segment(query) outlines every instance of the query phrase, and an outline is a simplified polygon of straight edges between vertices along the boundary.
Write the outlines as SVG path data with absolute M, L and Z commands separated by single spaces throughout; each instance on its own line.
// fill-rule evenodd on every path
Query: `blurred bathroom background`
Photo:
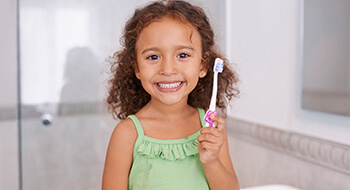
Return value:
M 196 4 L 203 7 L 208 14 L 215 31 L 219 48 L 229 59 L 240 76 L 240 98 L 233 101 L 228 111 L 227 128 L 231 156 L 242 188 L 270 185 L 280 185 L 306 190 L 350 190 L 350 0 L 286 0 L 191 0 Z M 0 190 L 95 190 L 100 189 L 105 156 L 111 132 L 118 122 L 106 111 L 105 100 L 109 67 L 105 60 L 120 48 L 119 39 L 125 22 L 132 15 L 135 8 L 146 4 L 148 0 L 100 0 L 58 0 L 54 1 L 36 0 L 0 0 L 0 9 Z

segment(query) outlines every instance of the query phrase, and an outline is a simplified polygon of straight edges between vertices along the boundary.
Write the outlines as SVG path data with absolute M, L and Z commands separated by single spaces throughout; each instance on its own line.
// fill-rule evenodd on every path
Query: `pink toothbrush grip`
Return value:
M 217 112 L 216 111 L 208 110 L 204 118 L 204 119 L 209 125 L 210 126 L 212 127 L 214 122 L 211 118 L 210 120 L 210 115 L 212 114 L 217 115 Z

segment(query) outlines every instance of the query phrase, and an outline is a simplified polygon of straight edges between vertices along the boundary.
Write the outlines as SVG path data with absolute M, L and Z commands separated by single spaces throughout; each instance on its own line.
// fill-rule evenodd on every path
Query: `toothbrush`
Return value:
M 217 94 L 218 72 L 222 73 L 224 64 L 222 59 L 218 58 L 216 58 L 213 70 L 214 71 L 213 84 L 212 94 L 210 103 L 209 110 L 207 111 L 205 116 L 204 119 L 206 122 L 206 127 L 211 126 L 215 127 L 214 125 L 214 121 L 210 119 L 210 115 L 213 114 L 217 115 L 216 110 L 215 112 Z

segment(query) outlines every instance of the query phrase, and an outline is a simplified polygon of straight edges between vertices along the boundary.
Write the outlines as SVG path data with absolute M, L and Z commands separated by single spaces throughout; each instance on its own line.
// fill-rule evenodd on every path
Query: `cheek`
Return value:
M 144 66 L 145 65 L 140 64 L 139 67 L 139 72 L 142 77 L 143 77 L 147 76 L 150 72 L 149 73 L 149 68 Z
M 193 69 L 191 73 L 190 71 L 188 74 L 189 77 L 190 75 L 191 82 L 195 84 L 197 84 L 199 79 L 199 71 L 196 67 L 196 69 Z
M 139 63 L 139 79 L 144 82 L 148 82 L 152 81 L 153 76 L 156 74 L 156 70 L 149 65 L 146 65 L 141 63 L 140 65 Z
M 189 75 L 193 81 L 194 80 L 197 78 L 198 80 L 201 71 L 201 67 L 197 65 L 190 67 L 188 67 L 185 69 L 188 77 Z

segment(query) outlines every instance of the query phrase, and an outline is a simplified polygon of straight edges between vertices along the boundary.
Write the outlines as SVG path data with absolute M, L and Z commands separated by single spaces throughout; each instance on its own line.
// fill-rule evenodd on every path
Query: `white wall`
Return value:
M 265 0 L 248 0 L 244 1 L 234 0 L 231 4 L 231 48 L 232 48 L 230 60 L 237 64 L 238 68 L 238 73 L 241 81 L 240 84 L 241 96 L 240 100 L 234 103 L 232 116 L 265 123 L 286 128 L 290 112 L 289 108 L 291 103 L 289 100 L 292 95 L 291 87 L 293 84 L 293 71 L 296 60 L 296 30 L 295 32 L 296 7 L 295 2 L 291 1 Z
M 297 0 L 291 1 L 269 0 L 234 0 L 230 2 L 231 6 L 231 37 L 231 45 L 230 60 L 237 64 L 240 77 L 241 98 L 233 103 L 230 114 L 230 116 L 271 126 L 299 132 L 303 134 L 314 136 L 350 145 L 350 117 L 346 117 L 303 110 L 300 107 L 301 103 L 300 99 L 302 70 L 302 66 L 300 61 L 299 24 L 300 2 Z

